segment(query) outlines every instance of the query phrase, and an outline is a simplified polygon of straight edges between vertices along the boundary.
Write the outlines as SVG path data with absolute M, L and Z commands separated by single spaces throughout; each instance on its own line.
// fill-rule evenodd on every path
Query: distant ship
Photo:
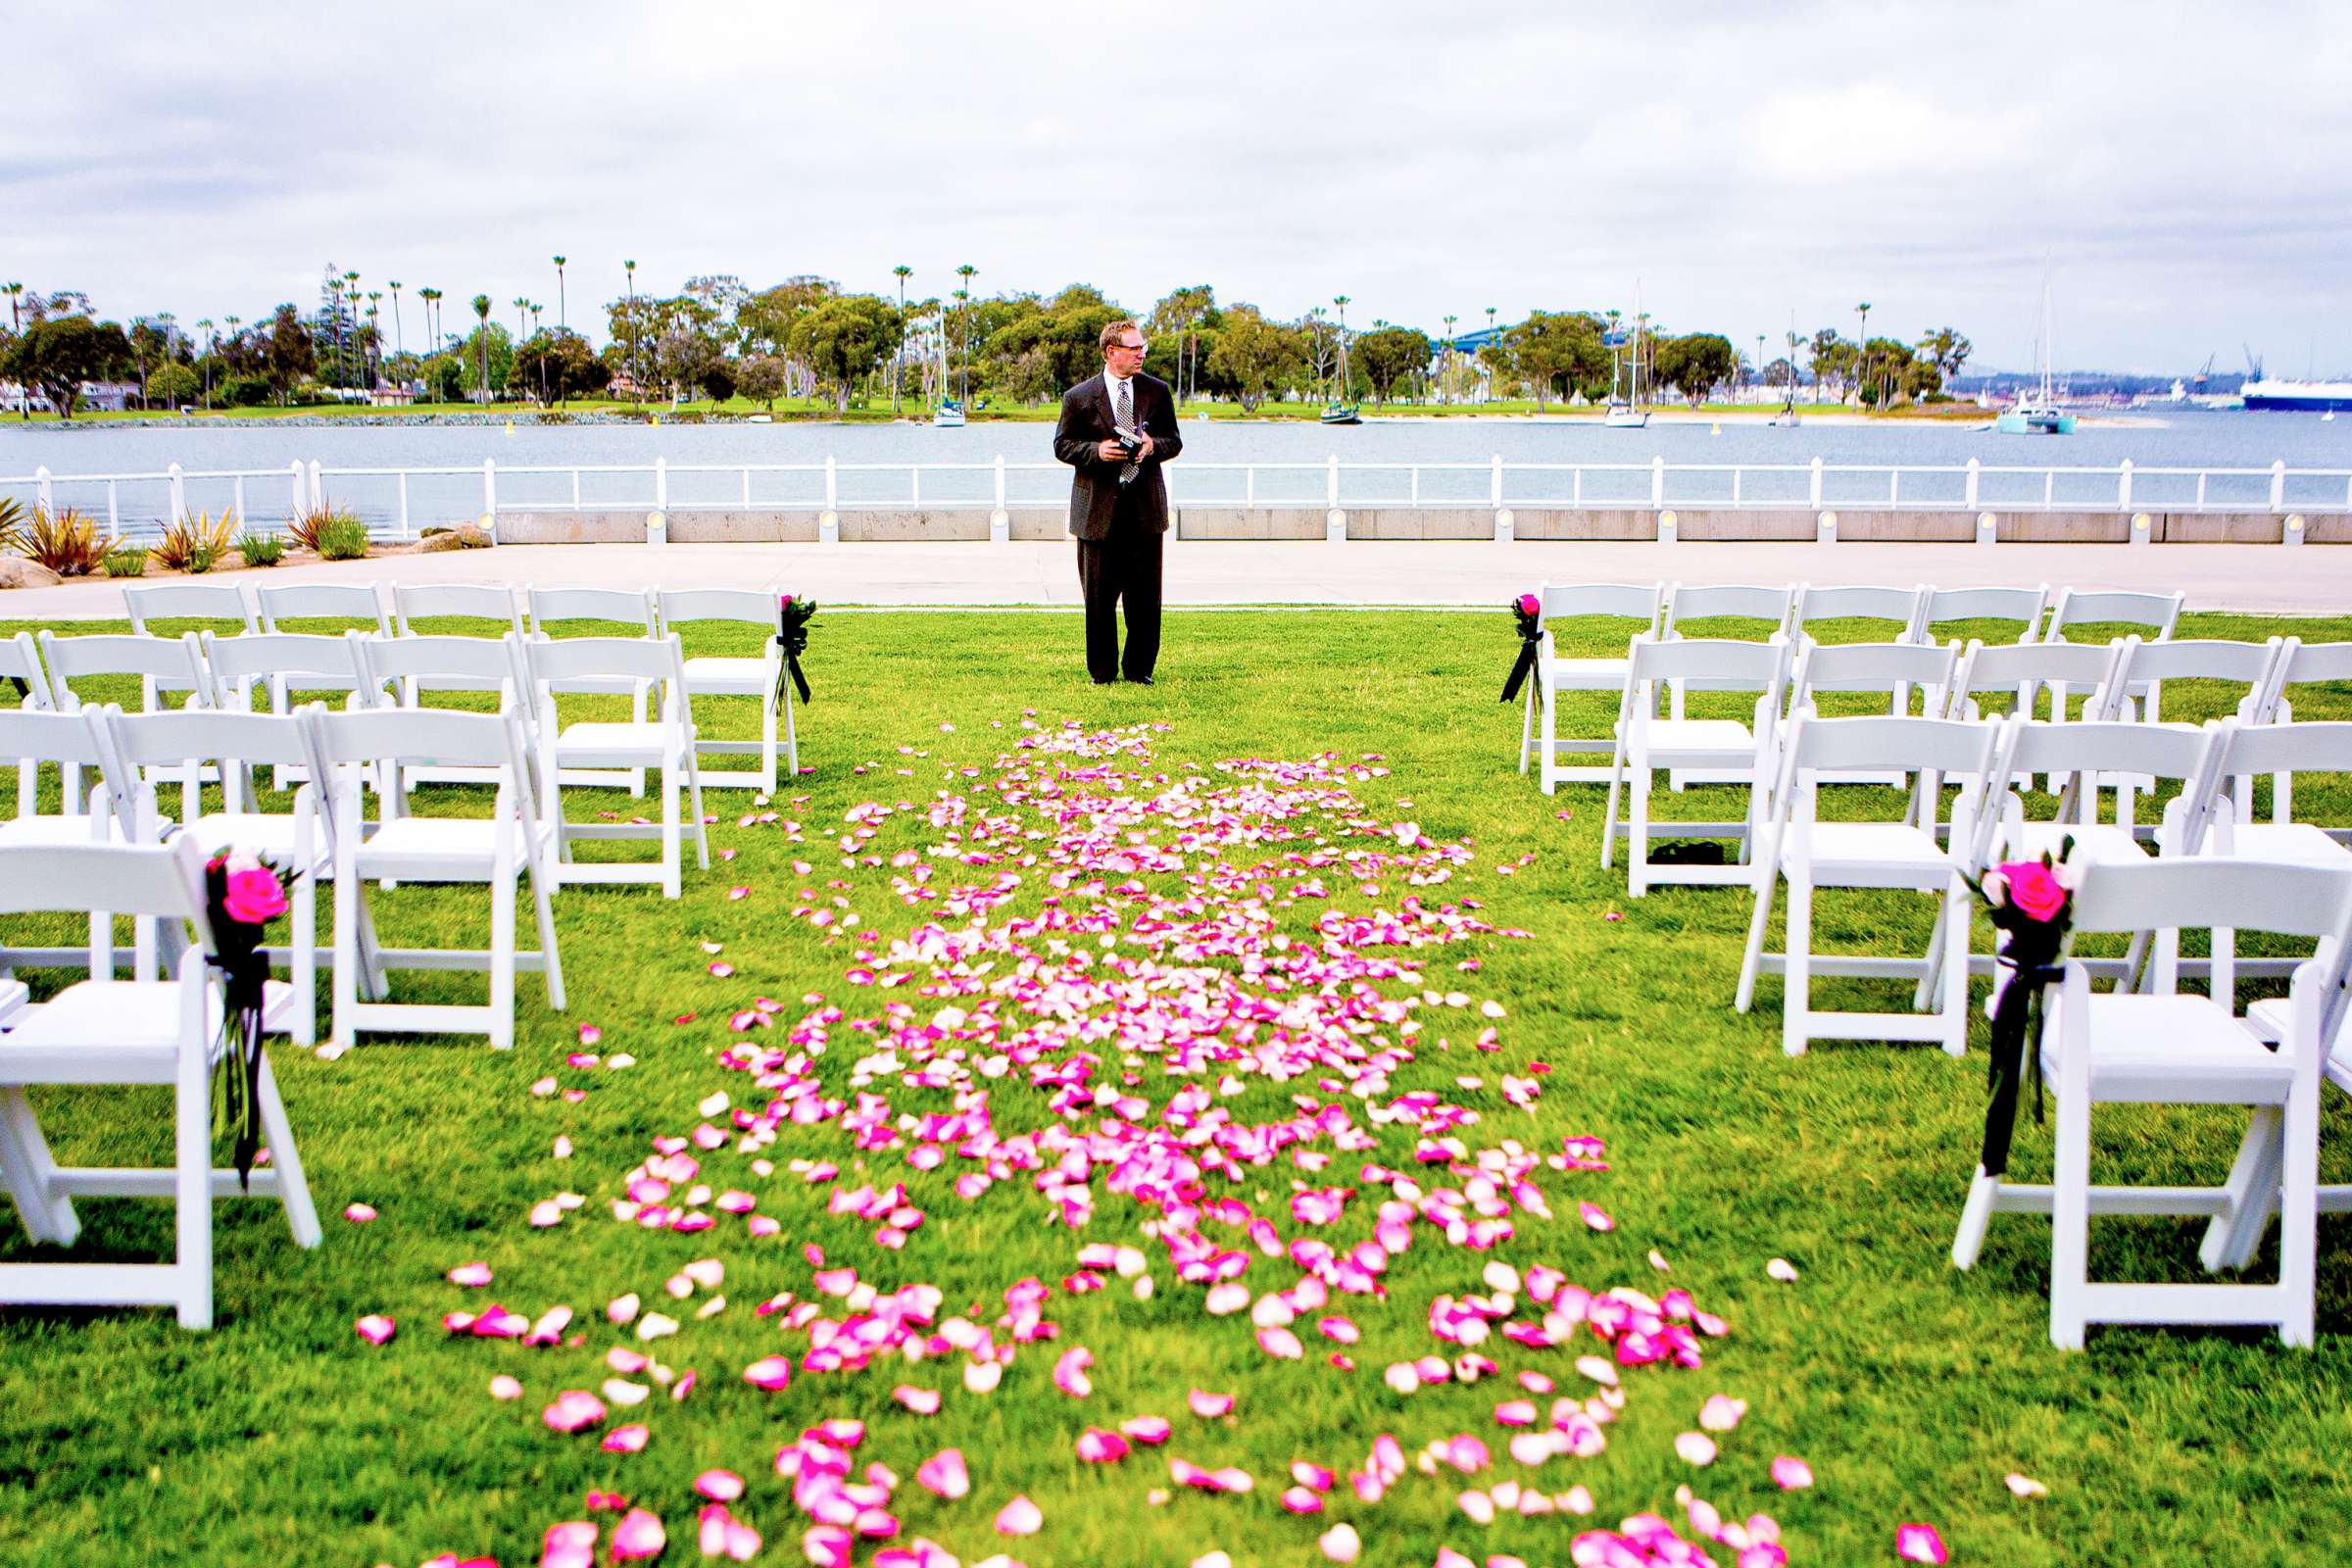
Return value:
M 2242 386 L 2243 406 L 2250 411 L 2274 411 L 2319 413 L 2352 412 L 2352 381 L 2301 381 L 2262 378 L 2247 381 Z

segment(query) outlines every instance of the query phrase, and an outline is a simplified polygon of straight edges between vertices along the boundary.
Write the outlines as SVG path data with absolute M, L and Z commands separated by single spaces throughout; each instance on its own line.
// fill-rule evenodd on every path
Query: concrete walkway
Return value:
M 1970 586 L 2013 584 L 2186 591 L 2188 608 L 2312 615 L 2352 613 L 2352 548 L 2267 545 L 1800 544 L 1619 543 L 1225 542 L 1170 542 L 1165 554 L 1165 599 L 1171 607 L 1275 604 L 1494 607 L 1544 579 Z M 221 574 L 220 581 L 491 581 L 596 586 L 741 587 L 804 593 L 828 606 L 1077 606 L 1079 597 L 1072 544 L 1056 543 L 518 546 Z M 0 594 L 0 620 L 120 619 L 124 612 L 118 583 L 103 579 Z

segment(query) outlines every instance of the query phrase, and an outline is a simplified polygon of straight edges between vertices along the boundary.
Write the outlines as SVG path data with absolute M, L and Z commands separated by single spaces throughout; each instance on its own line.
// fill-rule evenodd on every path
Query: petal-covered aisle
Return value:
M 865 801 L 832 829 L 757 809 L 736 830 L 789 837 L 795 887 L 736 889 L 735 902 L 822 931 L 832 983 L 779 998 L 748 940 L 704 942 L 692 959 L 741 993 L 730 1012 L 631 1025 L 710 1032 L 714 1044 L 693 1122 L 654 1127 L 634 1166 L 597 1168 L 560 1130 L 551 1151 L 563 1183 L 529 1212 L 530 1227 L 627 1226 L 645 1234 L 646 1282 L 613 1300 L 523 1308 L 493 1303 L 490 1269 L 458 1262 L 446 1331 L 498 1343 L 481 1363 L 493 1396 L 538 1414 L 548 1443 L 598 1446 L 601 1486 L 515 1497 L 550 1568 L 662 1557 L 915 1568 L 1100 1561 L 1139 1513 L 1168 1520 L 1132 1558 L 1215 1568 L 1265 1561 L 1771 1565 L 1787 1561 L 1769 1499 L 1812 1482 L 1803 1459 L 1747 1449 L 1738 1430 L 1747 1407 L 1712 1362 L 1731 1327 L 1690 1297 L 1611 1191 L 1609 1152 L 1592 1136 L 1530 1136 L 1538 1102 L 1576 1102 L 1577 1060 L 1526 1038 L 1480 984 L 1487 956 L 1529 933 L 1491 925 L 1475 889 L 1496 866 L 1372 801 L 1395 792 L 1377 756 L 1157 765 L 1154 724 L 1096 730 L 1020 718 L 992 766 L 962 768 L 928 801 Z M 589 1025 L 564 1069 L 532 1087 L 552 1104 L 626 1091 L 624 1040 Z M 1665 1495 L 1612 1494 L 1583 1467 L 1620 1440 L 1668 1446 L 1690 1483 Z M 690 1489 L 635 1481 L 645 1452 L 708 1455 Z M 734 1435 L 751 1400 L 773 1435 L 750 1446 Z M 385 1356 L 409 1339 L 364 1322 Z

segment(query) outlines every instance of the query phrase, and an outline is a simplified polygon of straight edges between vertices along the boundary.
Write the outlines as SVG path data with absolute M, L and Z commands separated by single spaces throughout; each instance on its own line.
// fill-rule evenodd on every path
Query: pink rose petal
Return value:
M 1800 1458 L 1785 1455 L 1774 1458 L 1770 1468 L 1771 1476 L 1776 1485 L 1786 1491 L 1809 1489 L 1814 1483 L 1814 1475 L 1808 1463 Z
M 1904 1523 L 1898 1525 L 1896 1533 L 1896 1556 L 1901 1561 L 1940 1566 L 1948 1561 L 1947 1550 L 1938 1533 L 1933 1525 L 1921 1523 Z
M 642 1452 L 650 1439 L 650 1429 L 642 1424 L 632 1424 L 614 1428 L 608 1432 L 601 1445 L 605 1450 L 628 1453 Z
M 760 1359 L 746 1367 L 743 1374 L 744 1380 L 756 1387 L 772 1392 L 787 1389 L 792 1379 L 792 1364 L 789 1358 L 779 1355 L 770 1355 Z
M 742 1476 L 724 1469 L 710 1469 L 697 1476 L 693 1484 L 695 1491 L 707 1499 L 722 1503 L 736 1500 L 744 1494 L 746 1484 Z
M 354 1202 L 347 1206 L 343 1217 L 355 1224 L 371 1222 L 378 1217 L 377 1210 L 372 1206 L 363 1202 Z
M 1035 1536 L 1043 1527 L 1043 1512 L 1035 1502 L 1023 1495 L 1016 1495 L 998 1512 L 993 1523 L 998 1534 L 1013 1537 Z
M 1229 1414 L 1235 1407 L 1236 1396 L 1229 1394 L 1213 1394 L 1195 1387 L 1188 1396 L 1188 1404 L 1193 1414 L 1201 1419 L 1215 1419 Z
M 463 1287 L 476 1288 L 488 1286 L 492 1281 L 493 1275 L 490 1267 L 486 1262 L 474 1261 L 460 1265 L 448 1272 L 447 1277 L 451 1282 Z
M 942 1450 L 918 1465 L 915 1477 L 917 1483 L 937 1495 L 951 1500 L 959 1499 L 968 1494 L 970 1487 L 968 1470 L 960 1450 L 951 1447 Z
M 1713 1439 L 1700 1432 L 1684 1432 L 1675 1439 L 1675 1447 L 1678 1455 L 1688 1463 L 1697 1467 L 1711 1464 L 1717 1455 L 1718 1446 Z
M 611 1547 L 612 1559 L 616 1562 L 650 1559 L 661 1555 L 666 1544 L 665 1533 L 659 1517 L 642 1508 L 632 1508 L 614 1528 Z
M 379 1347 L 389 1342 L 396 1335 L 396 1326 L 392 1317 L 376 1314 L 369 1314 L 357 1320 L 355 1327 L 357 1334 L 369 1345 Z
M 2039 1481 L 2017 1472 L 2010 1472 L 2004 1478 L 2004 1484 L 2013 1494 L 2021 1498 L 2036 1498 L 2049 1496 L 2049 1488 Z

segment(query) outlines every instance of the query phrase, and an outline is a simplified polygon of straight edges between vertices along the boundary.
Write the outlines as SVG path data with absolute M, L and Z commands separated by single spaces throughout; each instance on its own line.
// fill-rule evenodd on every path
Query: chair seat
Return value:
M 405 880 L 432 880 L 437 870 L 457 880 L 477 880 L 489 871 L 495 853 L 497 824 L 491 819 L 404 816 L 381 822 L 360 848 L 357 868 L 366 877 L 395 877 Z
M 2145 996 L 2097 994 L 2090 997 L 2091 1093 L 2095 1102 L 2283 1104 L 2292 1081 L 2292 1063 L 2263 1046 L 2253 1029 L 2209 998 L 2190 994 Z M 2044 1075 L 2053 1082 L 2059 1077 L 2059 1042 L 2064 1038 L 2062 1018 L 2054 1013 L 2043 1033 Z
M 1752 757 L 1755 749 L 1754 738 L 1748 726 L 1736 720 L 1669 719 L 1652 721 L 1647 728 L 1647 750 L 1653 759 L 1661 755 L 1709 752 Z
M 1630 660 L 1623 658 L 1549 658 L 1539 661 L 1539 677 L 1545 685 L 1558 689 L 1617 690 L 1623 687 L 1630 668 Z M 692 679 L 692 662 L 689 662 L 689 678 Z
M 1930 834 L 1904 823 L 1817 822 L 1810 830 L 1811 881 L 1816 885 L 1858 887 L 1916 887 L 1926 883 L 1939 885 L 1952 867 L 1950 857 Z M 1794 845 L 1784 848 L 1784 869 L 1794 865 Z
M 657 722 L 579 722 L 563 727 L 553 748 L 557 762 L 564 766 L 646 764 L 659 765 L 669 751 L 670 726 Z
M 765 658 L 719 657 L 687 658 L 683 663 L 687 689 L 691 695 L 768 695 L 773 683 L 773 667 Z
M 2293 822 L 2285 823 L 2236 823 L 2230 828 L 2231 858 L 2324 865 L 2352 865 L 2352 850 L 2329 836 L 2325 829 L 2308 823 Z M 2209 838 L 2209 847 L 2218 840 Z
M 2012 858 L 2036 858 L 2046 853 L 2055 859 L 2069 835 L 2074 839 L 2077 852 L 2090 862 L 2127 862 L 2147 858 L 2152 852 L 2128 830 L 2111 825 L 2082 826 L 2048 822 L 2026 822 L 2020 834 L 2007 836 L 2002 853 Z
M 93 842 L 91 819 L 87 816 L 57 816 L 37 815 L 0 821 L 0 847 L 21 847 L 66 845 L 85 845 Z M 115 842 L 118 835 L 111 821 L 104 835 L 96 842 Z
M 178 981 L 143 982 L 93 980 L 71 985 L 0 1037 L 0 1084 L 172 1082 L 177 1057 L 181 1002 Z M 265 983 L 265 1032 L 284 1033 L 291 1023 L 296 1000 L 291 986 L 273 979 Z M 220 1014 L 217 992 L 211 1002 L 206 1036 L 217 1058 Z
M 296 827 L 291 815 L 248 812 L 223 812 L 200 816 L 194 824 L 183 829 L 194 839 L 208 859 L 225 850 L 243 850 L 275 859 L 280 865 L 290 862 L 296 855 Z M 326 847 L 321 831 L 315 839 L 315 853 L 323 854 Z

